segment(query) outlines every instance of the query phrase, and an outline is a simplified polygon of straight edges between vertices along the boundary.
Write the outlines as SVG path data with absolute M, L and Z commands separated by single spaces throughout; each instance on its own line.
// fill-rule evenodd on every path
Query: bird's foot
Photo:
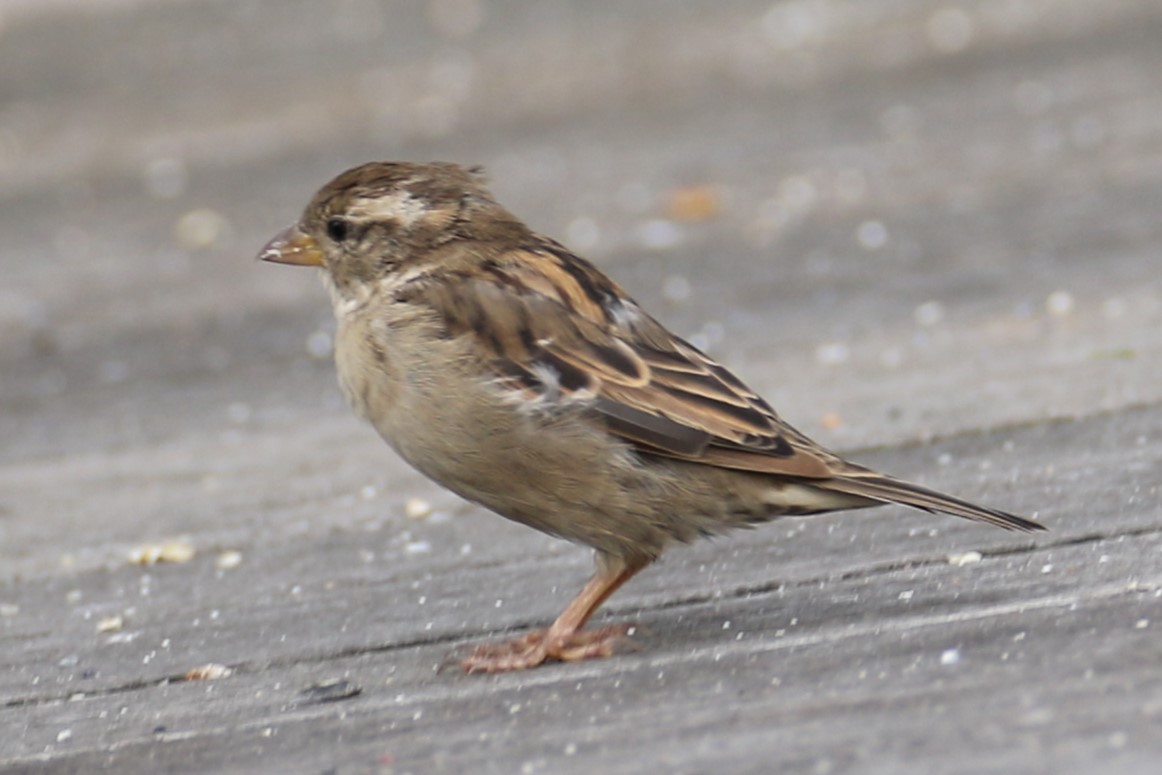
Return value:
M 539 630 L 508 642 L 477 645 L 469 656 L 461 661 L 461 667 L 468 673 L 490 673 L 522 670 L 531 668 L 550 660 L 561 661 L 574 661 L 612 656 L 615 646 L 633 642 L 627 638 L 636 627 L 630 624 L 620 624 L 562 634 L 553 634 L 551 629 Z

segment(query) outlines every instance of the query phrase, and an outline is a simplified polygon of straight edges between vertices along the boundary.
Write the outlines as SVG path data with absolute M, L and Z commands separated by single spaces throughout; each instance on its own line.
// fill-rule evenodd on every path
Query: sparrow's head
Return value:
M 323 267 L 339 293 L 351 297 L 357 288 L 407 270 L 445 244 L 458 239 L 472 239 L 479 223 L 512 219 L 486 190 L 480 169 L 440 162 L 421 164 L 399 162 L 373 162 L 345 171 L 318 191 L 297 222 L 278 234 L 259 253 L 259 259 L 287 264 Z M 481 218 L 481 214 L 491 214 L 493 218 Z

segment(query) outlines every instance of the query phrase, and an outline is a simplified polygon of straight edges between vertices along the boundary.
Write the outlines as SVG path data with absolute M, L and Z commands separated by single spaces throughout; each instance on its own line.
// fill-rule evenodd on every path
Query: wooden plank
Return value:
M 589 750 L 582 766 L 625 767 L 665 754 L 687 763 L 778 761 L 789 767 L 828 760 L 835 765 L 898 761 L 940 772 L 958 771 L 975 747 L 993 740 L 993 766 L 1018 764 L 1030 746 L 1061 765 L 1093 763 L 1112 752 L 1132 762 L 1160 752 L 1150 732 L 1162 681 L 1152 629 L 1162 608 L 1158 514 L 1152 504 L 1160 451 L 1144 447 L 1113 482 L 1077 476 L 1094 463 L 1077 460 L 1054 475 L 1077 484 L 1053 520 L 1055 533 L 1035 542 L 942 521 L 889 514 L 807 520 L 792 540 L 781 529 L 789 520 L 680 555 L 621 596 L 609 616 L 640 616 L 642 649 L 605 662 L 550 667 L 531 673 L 484 678 L 437 670 L 458 647 L 481 636 L 481 590 L 519 589 L 537 618 L 548 619 L 554 603 L 544 580 L 564 558 L 544 554 L 530 563 L 479 567 L 451 564 L 421 574 L 375 563 L 349 574 L 343 562 L 365 539 L 353 532 L 313 548 L 313 565 L 330 570 L 313 580 L 294 564 L 255 562 L 256 573 L 216 577 L 211 557 L 188 565 L 99 572 L 78 581 L 88 600 L 68 617 L 73 631 L 47 631 L 62 620 L 59 582 L 25 584 L 7 633 L 26 655 L 5 676 L 4 727 L 24 730 L 10 764 L 55 761 L 84 769 L 102 762 L 127 768 L 163 749 L 184 767 L 334 765 L 367 767 L 387 754 L 403 768 L 468 766 L 499 745 L 564 767 L 566 750 Z M 1121 423 L 1152 435 L 1162 429 L 1162 412 L 1154 409 L 1015 431 L 1012 438 L 1033 468 L 1049 465 L 1066 446 L 1090 449 L 1091 460 L 1125 452 L 1109 425 Z M 136 609 L 124 634 L 96 636 L 80 611 L 100 611 L 103 603 L 130 599 Z M 361 695 L 333 704 L 310 704 L 302 692 L 335 677 L 362 687 Z M 219 681 L 174 683 L 187 669 L 208 662 L 229 664 L 237 673 Z M 1119 504 L 1111 520 L 1094 520 L 1111 487 L 1148 496 Z M 513 608 L 484 620 L 513 628 L 529 625 L 529 610 Z M 958 567 L 944 553 L 969 546 L 983 549 L 981 562 Z M 341 736 L 345 745 L 310 754 L 319 741 Z M 1087 739 L 1089 759 L 1073 753 Z M 149 577 L 149 596 L 135 595 Z

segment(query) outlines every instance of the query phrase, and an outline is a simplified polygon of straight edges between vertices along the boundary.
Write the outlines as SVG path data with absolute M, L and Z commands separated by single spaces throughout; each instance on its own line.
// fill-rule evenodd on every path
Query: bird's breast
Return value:
M 339 384 L 348 403 L 359 416 L 377 426 L 377 418 L 389 416 L 398 402 L 405 375 L 404 367 L 380 324 L 375 320 L 364 316 L 352 315 L 340 318 L 335 340 L 334 354 Z

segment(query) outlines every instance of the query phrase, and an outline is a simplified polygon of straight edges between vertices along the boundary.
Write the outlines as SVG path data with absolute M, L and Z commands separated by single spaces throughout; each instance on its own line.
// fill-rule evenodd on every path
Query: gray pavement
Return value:
M 0 3 L 0 580 L 0 770 L 18 772 L 566 773 L 571 772 L 1156 773 L 1162 765 L 1162 236 L 1162 8 L 1150 0 L 985 2 L 894 0 L 696 3 L 434 0 L 429 3 L 13 0 Z M 1031 538 L 894 508 L 773 524 L 675 551 L 613 598 L 601 621 L 638 620 L 638 648 L 607 660 L 495 677 L 465 676 L 445 666 L 470 644 L 548 623 L 590 573 L 588 554 L 465 504 L 409 470 L 341 404 L 329 359 L 330 307 L 311 274 L 253 262 L 253 254 L 335 172 L 376 157 L 484 163 L 502 200 L 531 223 L 595 259 L 659 317 L 733 368 L 805 432 L 866 464 L 1045 521 L 1052 532 Z M 228 676 L 187 680 L 205 665 L 225 666 Z

